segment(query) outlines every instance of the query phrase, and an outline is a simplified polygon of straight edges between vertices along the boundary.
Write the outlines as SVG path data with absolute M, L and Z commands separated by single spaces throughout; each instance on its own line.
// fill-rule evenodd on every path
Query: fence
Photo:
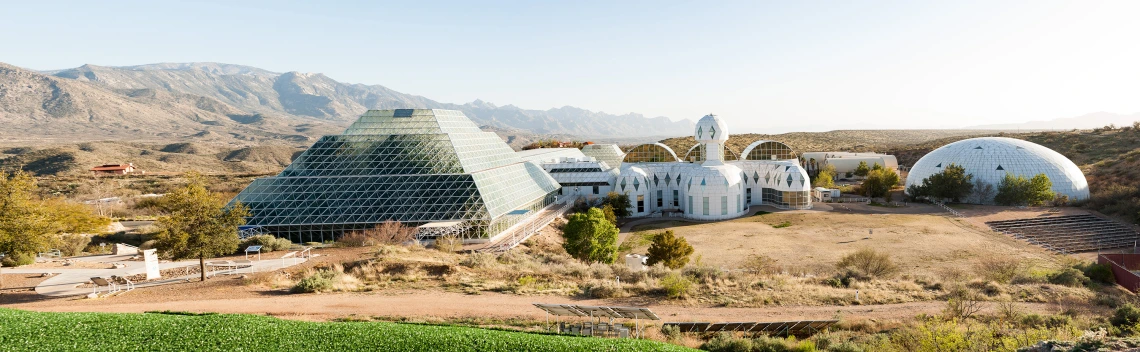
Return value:
M 1098 263 L 1104 265 L 1109 265 L 1113 273 L 1117 283 L 1133 292 L 1140 292 L 1140 276 L 1132 270 L 1140 270 L 1140 254 L 1100 254 L 1098 257 Z

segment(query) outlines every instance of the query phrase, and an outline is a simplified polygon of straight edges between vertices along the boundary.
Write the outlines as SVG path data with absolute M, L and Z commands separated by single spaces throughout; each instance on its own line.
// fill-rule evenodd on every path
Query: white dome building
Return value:
M 921 185 L 922 181 L 931 175 L 941 172 L 952 163 L 964 167 L 967 174 L 973 175 L 973 180 L 992 184 L 996 188 L 1007 174 L 1019 175 L 1029 178 L 1042 173 L 1049 177 L 1055 194 L 1068 196 L 1070 200 L 1082 200 L 1090 197 L 1086 178 L 1078 166 L 1062 155 L 1046 147 L 1023 140 L 1000 137 L 984 137 L 964 140 L 945 145 L 923 156 L 911 169 L 906 180 L 906 186 Z M 991 204 L 992 198 L 981 202 Z

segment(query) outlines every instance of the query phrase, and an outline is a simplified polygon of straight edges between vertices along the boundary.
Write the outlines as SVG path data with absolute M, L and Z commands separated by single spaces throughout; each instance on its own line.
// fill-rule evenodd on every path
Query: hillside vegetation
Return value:
M 103 164 L 117 164 L 134 163 L 136 167 L 148 173 L 178 173 L 192 171 L 203 173 L 277 173 L 304 149 L 288 145 L 272 144 L 234 148 L 230 146 L 188 142 L 165 144 L 153 144 L 118 142 L 92 142 L 75 144 L 40 147 L 20 147 L 0 148 L 0 170 L 11 172 L 21 170 L 39 176 L 70 176 L 89 175 L 88 169 Z

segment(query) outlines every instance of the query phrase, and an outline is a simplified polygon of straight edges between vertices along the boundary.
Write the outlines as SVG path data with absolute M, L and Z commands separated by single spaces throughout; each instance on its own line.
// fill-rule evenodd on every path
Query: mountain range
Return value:
M 512 105 L 500 106 L 479 100 L 461 105 L 438 102 L 424 97 L 402 93 L 382 86 L 342 83 L 321 74 L 292 72 L 278 73 L 254 67 L 216 63 L 167 63 L 120 67 L 86 65 L 76 68 L 48 71 L 34 71 L 0 63 L 0 120 L 6 127 L 0 134 L 5 141 L 58 140 L 62 141 L 118 139 L 157 140 L 183 139 L 257 142 L 271 140 L 302 142 L 323 134 L 336 133 L 368 109 L 439 108 L 460 110 L 477 123 L 495 131 L 515 130 L 536 134 L 554 134 L 595 137 L 665 136 L 689 134 L 694 123 L 688 120 L 672 121 L 665 117 L 649 118 L 636 114 L 613 115 L 568 106 L 544 111 L 523 109 Z

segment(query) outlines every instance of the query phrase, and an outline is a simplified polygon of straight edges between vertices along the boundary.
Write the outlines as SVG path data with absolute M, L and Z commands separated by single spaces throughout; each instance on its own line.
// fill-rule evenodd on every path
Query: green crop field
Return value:
M 535 351 L 691 351 L 684 347 L 646 340 L 576 337 L 459 327 L 372 322 L 301 322 L 254 315 L 201 315 L 82 313 L 47 313 L 0 309 L 0 351 L 179 351 L 190 350 L 233 351 Z

